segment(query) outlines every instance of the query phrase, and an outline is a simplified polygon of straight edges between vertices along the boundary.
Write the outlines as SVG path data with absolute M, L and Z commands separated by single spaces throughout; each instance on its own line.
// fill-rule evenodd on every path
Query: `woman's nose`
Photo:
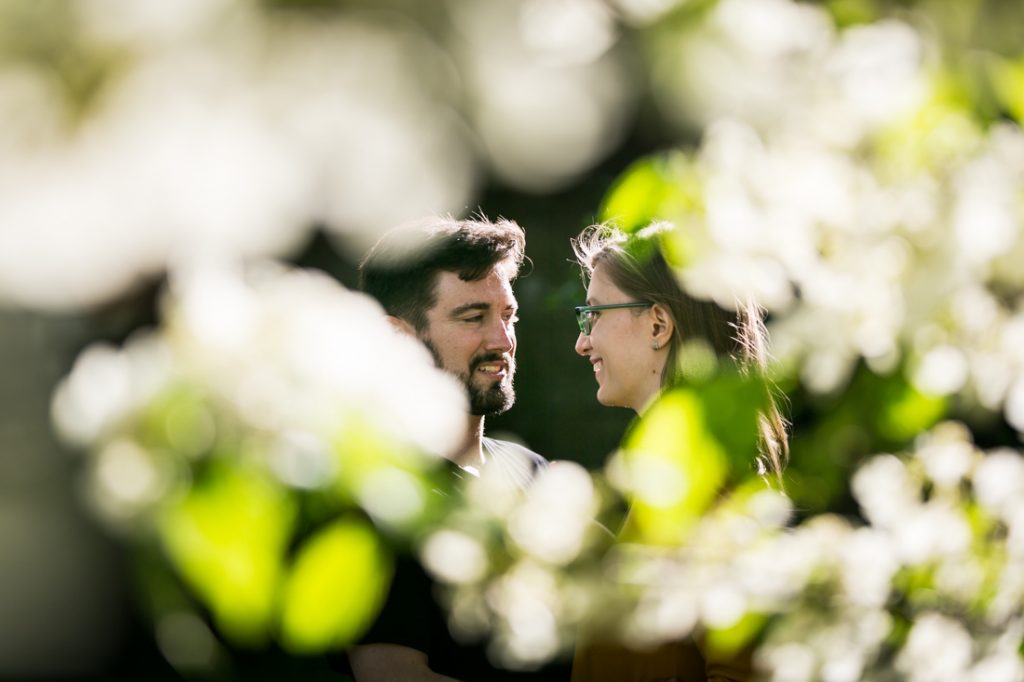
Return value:
M 575 344 L 575 352 L 582 356 L 588 355 L 591 348 L 589 336 L 580 333 Z

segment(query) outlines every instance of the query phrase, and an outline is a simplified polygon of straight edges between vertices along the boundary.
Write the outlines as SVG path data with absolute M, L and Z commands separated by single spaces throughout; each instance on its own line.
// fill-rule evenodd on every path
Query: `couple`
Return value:
M 514 484 L 525 488 L 544 459 L 528 449 L 483 437 L 484 416 L 505 412 L 514 402 L 517 303 L 511 288 L 524 259 L 525 234 L 515 222 L 431 218 L 409 229 L 388 233 L 360 265 L 361 288 L 379 300 L 394 326 L 422 340 L 440 367 L 461 379 L 470 397 L 469 429 L 460 452 L 453 458 L 462 470 L 476 473 L 484 467 L 498 467 Z M 572 242 L 588 284 L 586 305 L 575 308 L 580 331 L 575 350 L 593 364 L 599 403 L 641 411 L 664 387 L 680 380 L 676 360 L 680 348 L 687 340 L 704 340 L 721 358 L 730 357 L 747 368 L 764 367 L 763 325 L 754 305 L 732 312 L 685 295 L 657 248 L 659 232 L 671 228 L 662 223 L 630 236 L 605 226 L 590 227 Z M 414 559 L 400 560 L 384 610 L 372 630 L 347 655 L 356 682 L 383 680 L 476 680 L 531 679 L 535 677 L 490 668 L 482 647 L 460 645 L 448 635 L 443 612 L 433 601 L 431 582 Z M 579 647 L 573 667 L 572 680 L 745 680 L 751 675 L 733 665 L 705 661 L 696 646 L 674 645 L 652 653 L 636 654 L 614 646 Z M 784 458 L 785 439 L 779 414 L 763 416 L 760 471 L 777 476 Z

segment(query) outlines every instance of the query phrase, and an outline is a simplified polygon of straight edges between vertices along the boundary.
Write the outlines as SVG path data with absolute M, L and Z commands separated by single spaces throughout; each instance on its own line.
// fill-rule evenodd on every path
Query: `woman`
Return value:
M 685 343 L 704 342 L 720 359 L 736 362 L 742 371 L 763 371 L 766 366 L 765 332 L 759 307 L 751 303 L 739 306 L 736 311 L 725 310 L 712 302 L 695 299 L 684 292 L 660 251 L 659 240 L 673 226 L 658 222 L 632 235 L 602 224 L 587 229 L 573 241 L 574 252 L 587 280 L 587 305 L 576 308 L 580 331 L 574 350 L 592 363 L 598 387 L 597 398 L 602 405 L 627 407 L 641 414 L 663 389 L 687 381 L 678 359 Z M 588 644 L 577 649 L 573 667 L 572 682 L 648 682 L 654 680 L 677 680 L 681 682 L 754 679 L 747 659 L 712 660 L 693 641 L 667 644 L 649 652 L 635 652 L 614 644 Z M 781 473 L 788 454 L 784 423 L 772 400 L 759 419 L 759 454 L 752 466 L 771 483 L 781 486 Z

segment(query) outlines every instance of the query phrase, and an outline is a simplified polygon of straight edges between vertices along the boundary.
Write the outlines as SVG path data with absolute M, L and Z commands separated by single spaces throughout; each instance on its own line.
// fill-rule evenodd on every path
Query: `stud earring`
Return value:
M 653 350 L 658 350 L 660 349 L 660 345 L 658 342 L 654 342 L 652 345 Z

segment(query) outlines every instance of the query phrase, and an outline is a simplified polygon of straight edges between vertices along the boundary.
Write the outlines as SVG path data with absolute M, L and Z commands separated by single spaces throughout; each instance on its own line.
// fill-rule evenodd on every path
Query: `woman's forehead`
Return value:
M 594 270 L 591 276 L 587 291 L 588 301 L 592 304 L 606 301 L 595 301 L 589 299 L 613 297 L 623 293 L 608 277 L 602 267 L 599 264 Z

